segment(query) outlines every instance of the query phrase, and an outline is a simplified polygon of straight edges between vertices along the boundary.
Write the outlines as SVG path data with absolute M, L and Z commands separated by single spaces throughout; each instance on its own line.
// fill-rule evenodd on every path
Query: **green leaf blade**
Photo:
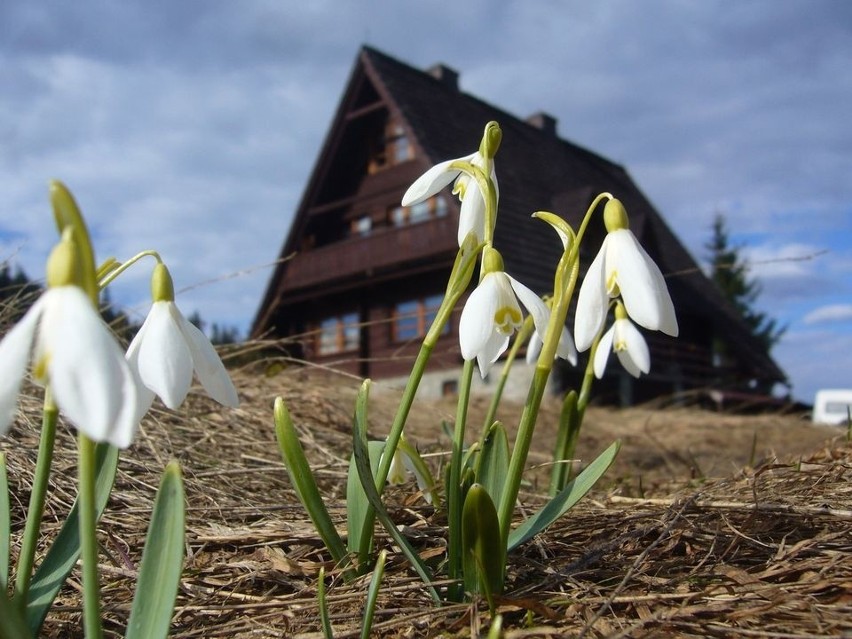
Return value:
M 165 469 L 155 501 L 147 538 L 142 557 L 136 591 L 126 634 L 126 639 L 167 639 L 184 560 L 185 513 L 183 481 L 178 463 L 173 461 Z
M 572 481 L 549 502 L 541 509 L 512 531 L 509 536 L 507 548 L 510 551 L 533 537 L 545 529 L 575 505 L 594 485 L 607 470 L 614 460 L 620 447 L 620 442 L 616 441 L 612 444 Z
M 44 559 L 37 569 L 31 582 L 27 597 L 26 608 L 26 619 L 32 633 L 37 635 L 53 602 L 80 555 L 79 510 L 76 501 L 66 520 Z M 114 480 L 118 462 L 118 449 L 107 444 L 98 444 L 95 453 L 95 468 L 96 476 L 95 497 L 96 513 L 99 518 L 106 506 Z
M 374 522 L 372 508 L 364 492 L 359 479 L 354 453 L 350 460 L 347 482 L 346 496 L 347 512 L 347 526 L 348 532 L 347 545 L 350 553 L 357 554 L 359 565 L 365 565 L 372 543 L 371 529 L 366 529 L 365 522 L 369 519 Z M 385 447 L 384 441 L 370 441 L 368 445 L 371 473 L 375 481 L 382 453 Z M 370 539 L 362 539 L 366 535 Z
M 482 484 L 494 503 L 499 503 L 502 495 L 503 488 L 508 470 L 510 453 L 507 434 L 504 426 L 501 422 L 497 421 L 492 424 L 484 441 L 478 462 L 479 466 L 476 479 L 478 483 Z
M 277 397 L 274 404 L 274 418 L 276 435 L 287 472 L 300 500 L 307 511 L 321 539 L 337 564 L 345 567 L 349 562 L 348 552 L 328 513 L 299 440 L 291 419 L 282 398 Z M 348 579 L 352 575 L 346 571 L 345 575 Z
M 429 570 L 405 538 L 396 527 L 383 505 L 371 473 L 367 437 L 367 416 L 366 411 L 369 386 L 369 380 L 365 380 L 359 392 L 353 429 L 353 453 L 360 481 L 365 494 L 377 517 L 387 532 L 399 546 L 427 588 L 434 601 L 440 605 L 441 600 L 431 583 L 433 579 Z

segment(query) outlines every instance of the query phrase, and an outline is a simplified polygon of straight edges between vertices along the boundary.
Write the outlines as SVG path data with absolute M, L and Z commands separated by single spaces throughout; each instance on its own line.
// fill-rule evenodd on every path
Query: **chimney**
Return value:
M 438 63 L 429 68 L 426 72 L 441 83 L 443 85 L 449 89 L 456 91 L 458 90 L 458 83 L 459 73 L 453 69 L 442 64 Z
M 526 119 L 527 123 L 539 129 L 550 136 L 556 137 L 557 133 L 557 120 L 554 116 L 542 111 L 540 111 L 533 114 Z

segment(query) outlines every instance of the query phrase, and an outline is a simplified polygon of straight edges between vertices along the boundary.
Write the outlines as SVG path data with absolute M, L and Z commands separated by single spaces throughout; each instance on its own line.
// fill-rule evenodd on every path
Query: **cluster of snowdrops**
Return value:
M 374 594 L 386 559 L 376 532 L 383 529 L 410 562 L 436 604 L 482 596 L 494 610 L 494 597 L 504 589 L 508 553 L 565 514 L 606 471 L 619 449 L 616 441 L 575 476 L 570 463 L 594 379 L 601 377 L 612 352 L 634 377 L 650 371 L 649 349 L 637 326 L 677 336 L 677 320 L 662 274 L 631 233 L 624 205 L 607 192 L 594 199 L 576 230 L 555 213 L 537 211 L 532 216 L 552 227 L 564 250 L 554 269 L 553 288 L 542 297 L 508 274 L 492 239 L 499 215 L 495 157 L 503 136 L 498 123 L 487 123 L 478 152 L 433 166 L 410 186 L 401 203 L 406 206 L 423 201 L 451 184 L 460 201 L 459 248 L 442 303 L 424 339 L 385 440 L 368 441 L 369 379 L 362 384 L 354 409 L 352 454 L 347 485 L 347 534 L 340 533 L 329 515 L 282 398 L 274 400 L 273 417 L 283 460 L 297 493 L 333 561 L 334 572 L 319 574 L 318 595 L 324 635 L 333 635 L 325 607 L 326 578 L 350 580 L 372 571 Z M 10 582 L 10 505 L 4 456 L 0 463 L 0 639 L 36 637 L 52 603 L 77 561 L 81 559 L 84 631 L 87 638 L 102 637 L 96 524 L 107 502 L 120 450 L 130 447 L 139 424 L 157 395 L 169 409 L 182 405 L 195 375 L 209 395 L 225 406 L 237 406 L 238 394 L 211 343 L 178 310 L 169 270 L 155 251 L 145 251 L 123 262 L 111 258 L 98 266 L 85 222 L 69 190 L 54 181 L 50 195 L 60 239 L 47 260 L 45 292 L 0 342 L 0 435 L 7 431 L 17 415 L 17 397 L 27 372 L 45 391 L 39 454 L 14 579 Z M 183 561 L 184 501 L 180 469 L 175 461 L 165 468 L 153 509 L 125 638 L 167 637 Z M 469 289 L 475 274 L 478 282 L 465 301 L 458 329 L 463 361 L 449 460 L 436 481 L 431 470 L 404 435 L 405 423 L 431 352 L 455 309 Z M 515 508 L 540 405 L 556 357 L 576 364 L 578 351 L 591 351 L 581 387 L 566 394 L 554 457 L 549 504 L 517 524 Z M 447 513 L 446 553 L 436 561 L 424 562 L 390 518 L 382 498 L 386 483 L 404 480 L 407 471 L 413 472 L 424 498 Z M 34 566 L 59 414 L 78 430 L 78 497 L 61 530 Z M 151 312 L 125 352 L 97 312 L 101 291 L 126 269 L 153 259 Z M 535 370 L 514 441 L 510 447 L 505 426 L 494 419 L 513 361 L 522 348 Z M 488 415 L 472 443 L 468 443 L 467 410 L 471 380 L 477 369 L 484 378 L 503 355 L 504 362 Z M 579 286 L 572 337 L 565 322 L 580 274 L 579 251 L 590 218 L 601 209 L 608 234 Z M 362 624 L 368 633 L 374 596 Z M 491 628 L 499 632 L 499 615 Z

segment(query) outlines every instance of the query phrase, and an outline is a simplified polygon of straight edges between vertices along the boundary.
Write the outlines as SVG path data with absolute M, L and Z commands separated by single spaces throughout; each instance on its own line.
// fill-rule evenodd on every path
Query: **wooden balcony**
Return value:
M 402 270 L 434 256 L 445 256 L 457 250 L 457 224 L 453 215 L 412 225 L 375 229 L 367 235 L 353 237 L 328 245 L 311 249 L 298 254 L 287 264 L 284 280 L 284 289 L 290 291 L 318 285 L 369 276 L 389 271 Z

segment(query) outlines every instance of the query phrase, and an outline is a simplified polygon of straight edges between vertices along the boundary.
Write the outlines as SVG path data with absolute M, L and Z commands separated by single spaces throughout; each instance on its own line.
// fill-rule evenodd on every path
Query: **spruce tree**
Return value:
M 755 304 L 761 292 L 760 283 L 749 276 L 749 266 L 742 256 L 742 245 L 732 245 L 724 214 L 717 213 L 712 224 L 711 238 L 705 246 L 711 270 L 710 277 L 737 310 L 752 333 L 760 341 L 767 355 L 786 331 L 786 327 L 779 326 L 776 320 L 765 313 L 756 309 Z

